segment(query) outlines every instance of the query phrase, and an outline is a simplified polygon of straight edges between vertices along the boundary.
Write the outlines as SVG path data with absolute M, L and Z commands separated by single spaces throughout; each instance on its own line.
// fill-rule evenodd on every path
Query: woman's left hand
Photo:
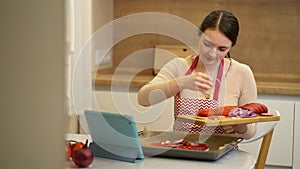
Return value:
M 234 125 L 232 126 L 235 132 L 240 133 L 238 134 L 243 134 L 247 132 L 247 124 L 237 124 L 239 125 Z
M 228 126 L 223 126 L 223 128 L 225 131 L 225 133 L 230 134 L 236 133 L 238 134 L 242 134 L 246 133 L 247 129 L 247 125 L 245 124 L 240 124 L 236 125 Z

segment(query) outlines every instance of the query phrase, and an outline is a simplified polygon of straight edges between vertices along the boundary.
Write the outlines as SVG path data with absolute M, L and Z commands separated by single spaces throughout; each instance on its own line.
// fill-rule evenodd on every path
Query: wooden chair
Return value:
M 257 123 L 257 132 L 255 136 L 248 140 L 245 140 L 241 143 L 249 143 L 257 140 L 262 139 L 262 143 L 260 148 L 259 153 L 256 164 L 255 168 L 258 169 L 264 169 L 270 146 L 274 130 L 277 123 L 277 121 L 273 121 L 269 122 Z M 278 111 L 274 110 L 275 111 L 271 112 L 273 114 L 280 117 L 280 113 Z

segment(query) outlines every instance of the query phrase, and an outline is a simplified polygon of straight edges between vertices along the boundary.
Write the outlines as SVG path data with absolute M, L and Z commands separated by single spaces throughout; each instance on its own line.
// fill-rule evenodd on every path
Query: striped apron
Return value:
M 180 97 L 180 93 L 177 93 L 174 97 L 174 115 L 175 117 L 179 115 L 196 115 L 197 111 L 201 109 L 212 108 L 212 109 L 218 107 L 218 97 L 220 88 L 221 80 L 223 75 L 224 59 L 222 59 L 218 70 L 217 81 L 216 79 L 214 94 L 213 99 L 202 99 L 186 98 Z M 211 127 L 203 126 L 186 122 L 180 121 L 175 120 L 173 127 L 174 132 L 175 131 L 185 131 L 193 133 L 203 133 L 210 134 L 214 133 L 221 134 L 225 133 L 223 128 L 219 126 L 215 127 Z M 192 64 L 189 68 L 185 75 L 187 75 L 191 74 L 198 64 L 199 56 L 196 56 Z

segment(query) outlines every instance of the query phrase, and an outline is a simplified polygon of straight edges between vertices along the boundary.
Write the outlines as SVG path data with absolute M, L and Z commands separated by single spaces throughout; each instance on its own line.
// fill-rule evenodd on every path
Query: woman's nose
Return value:
M 209 52 L 209 56 L 210 55 L 214 57 L 218 56 L 217 55 L 217 49 L 215 48 L 211 48 Z

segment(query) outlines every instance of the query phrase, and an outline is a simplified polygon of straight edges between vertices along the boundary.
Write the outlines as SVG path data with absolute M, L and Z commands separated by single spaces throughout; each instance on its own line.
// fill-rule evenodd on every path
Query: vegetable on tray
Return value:
M 205 144 L 190 142 L 188 140 L 184 139 L 181 139 L 173 142 L 168 140 L 163 140 L 159 142 L 155 143 L 151 143 L 152 146 L 164 147 L 171 148 L 175 148 L 191 150 L 195 150 L 208 151 L 209 147 Z
M 267 116 L 271 115 L 272 114 L 268 113 L 268 109 L 266 105 L 259 103 L 251 103 L 241 106 L 225 106 L 219 107 L 215 109 L 208 108 L 206 109 L 201 109 L 197 112 L 197 116 L 207 117 L 210 116 L 221 116 L 238 117 L 242 118 L 247 117 L 255 117 L 256 115 Z

